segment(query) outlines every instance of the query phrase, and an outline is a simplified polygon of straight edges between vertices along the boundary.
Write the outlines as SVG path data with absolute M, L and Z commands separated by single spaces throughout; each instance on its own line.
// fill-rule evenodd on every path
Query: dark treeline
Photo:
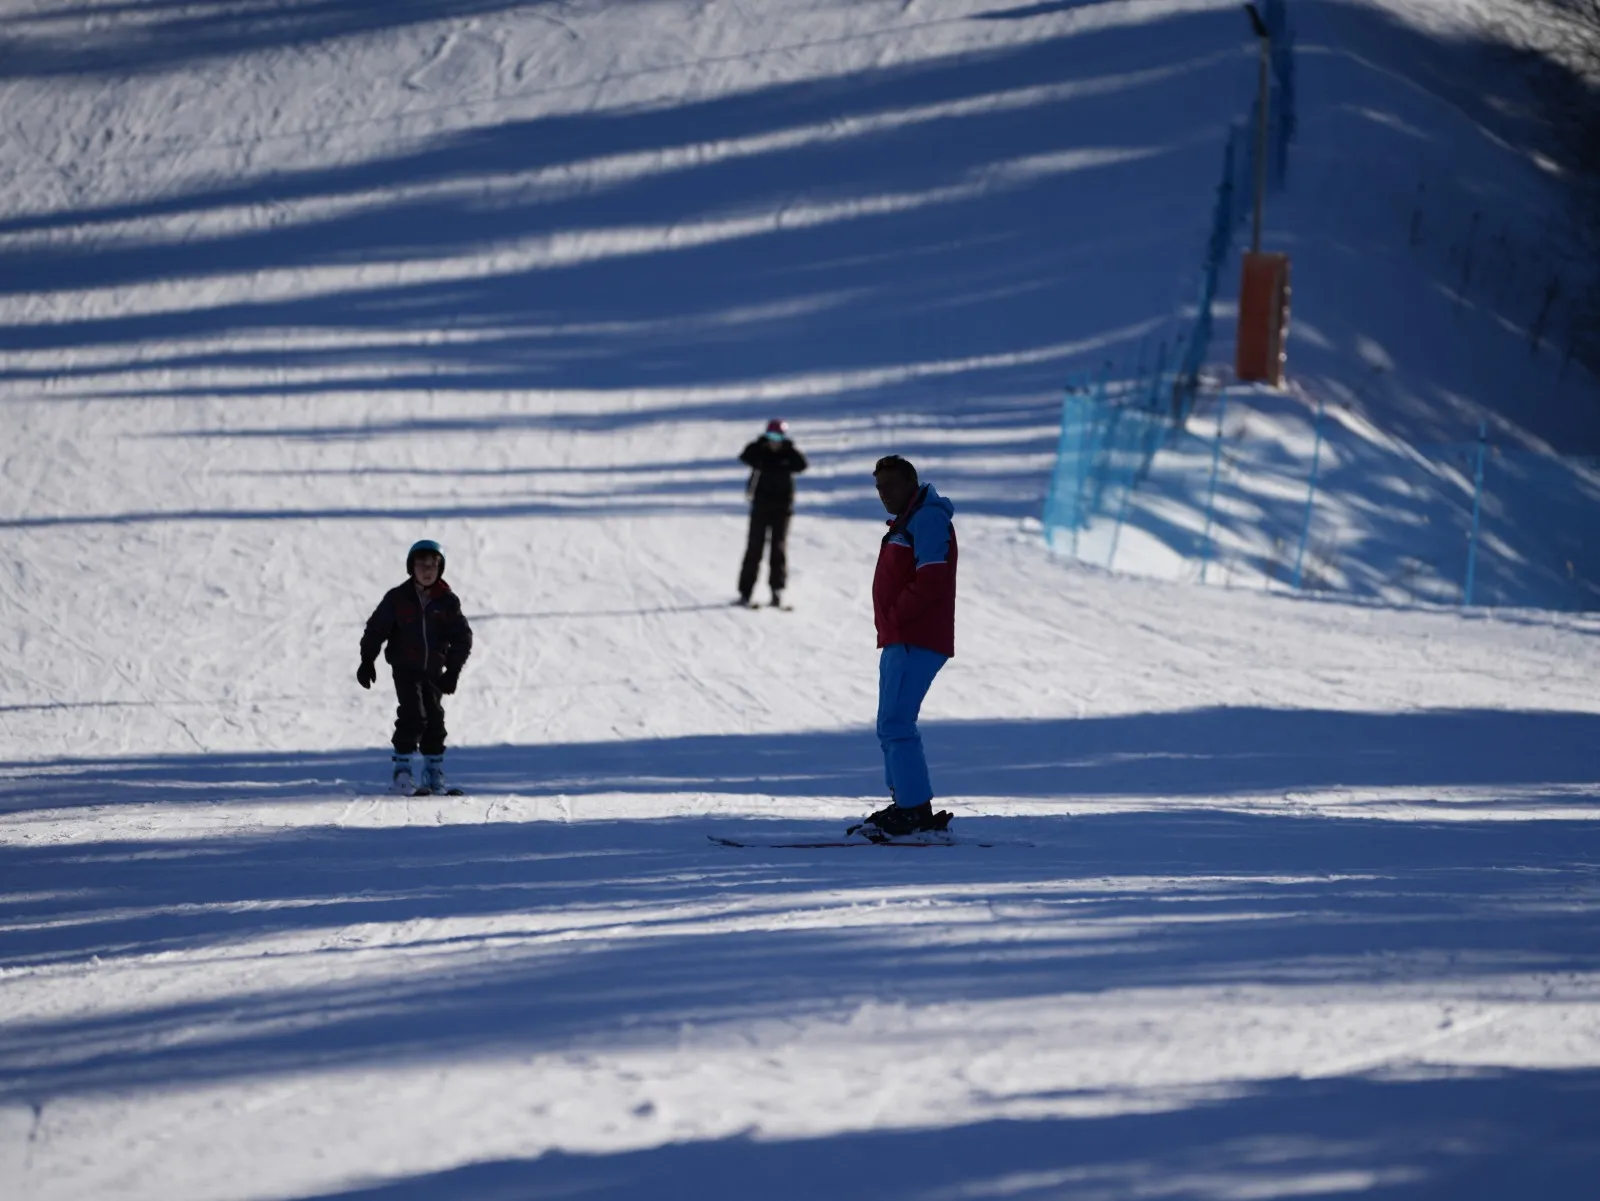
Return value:
M 1554 135 L 1552 147 L 1572 194 L 1575 234 L 1586 257 L 1588 269 L 1584 289 L 1573 306 L 1569 344 L 1573 353 L 1592 369 L 1600 369 L 1600 0 L 1523 0 L 1512 34 L 1530 53 L 1535 94 Z

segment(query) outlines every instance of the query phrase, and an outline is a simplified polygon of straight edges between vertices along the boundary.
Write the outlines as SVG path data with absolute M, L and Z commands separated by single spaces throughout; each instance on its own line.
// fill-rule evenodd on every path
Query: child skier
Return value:
M 408 580 L 387 592 L 368 620 L 360 643 L 361 661 L 356 678 L 361 687 L 369 689 L 376 678 L 376 657 L 387 642 L 385 657 L 391 666 L 398 702 L 393 740 L 392 791 L 413 795 L 460 794 L 447 788 L 442 766 L 446 739 L 442 694 L 454 694 L 461 669 L 471 653 L 472 633 L 458 599 L 443 578 L 446 556 L 437 541 L 421 540 L 410 547 L 406 561 Z M 421 786 L 414 786 L 412 756 L 419 746 L 425 759 Z

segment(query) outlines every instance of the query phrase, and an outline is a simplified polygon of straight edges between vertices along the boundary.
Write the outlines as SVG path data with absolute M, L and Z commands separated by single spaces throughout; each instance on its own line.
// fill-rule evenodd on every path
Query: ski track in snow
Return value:
M 1050 558 L 1037 531 L 1065 371 L 1126 350 L 1194 292 L 1174 263 L 1198 260 L 1223 131 L 1247 101 L 1251 62 L 1234 5 L 1160 0 L 1075 6 L 980 0 L 568 0 L 532 5 L 12 6 L 0 246 L 11 266 L 0 299 L 0 530 L 0 1193 L 20 1199 L 808 1198 L 1588 1198 L 1599 1166 L 1591 1132 L 1600 1075 L 1600 624 L 1594 616 L 1374 605 L 1119 577 Z M 957 505 L 962 557 L 958 649 L 923 710 L 934 780 L 970 846 L 917 855 L 710 846 L 705 835 L 825 839 L 880 802 L 870 581 L 882 527 L 869 469 L 888 450 L 906 452 Z M 1305 140 L 1325 183 L 1358 147 L 1313 138 L 1399 89 L 1424 109 L 1379 120 L 1504 169 L 1488 199 L 1523 217 L 1548 204 L 1535 168 L 1436 72 L 1417 83 L 1402 71 L 1417 28 L 1463 38 L 1494 5 L 1318 6 L 1290 4 L 1302 19 Z M 441 540 L 478 644 L 448 711 L 457 799 L 386 796 L 388 675 L 366 693 L 353 683 L 360 626 L 421 536 Z M 790 538 L 793 613 L 729 608 L 746 528 L 738 449 L 777 411 L 812 458 Z M 1455 328 L 1455 342 L 1401 359 L 1407 399 L 1446 406 L 1465 376 L 1520 379 L 1525 349 Z M 1308 245 L 1303 346 L 1338 327 Z M 1301 191 L 1296 217 L 1361 220 Z

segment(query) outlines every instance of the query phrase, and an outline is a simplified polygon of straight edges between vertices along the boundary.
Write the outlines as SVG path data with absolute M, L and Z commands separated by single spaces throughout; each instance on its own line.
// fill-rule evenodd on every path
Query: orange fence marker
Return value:
M 1242 382 L 1264 382 L 1276 387 L 1282 384 L 1290 303 L 1290 263 L 1287 255 L 1277 253 L 1245 252 L 1243 262 L 1236 359 L 1236 376 Z

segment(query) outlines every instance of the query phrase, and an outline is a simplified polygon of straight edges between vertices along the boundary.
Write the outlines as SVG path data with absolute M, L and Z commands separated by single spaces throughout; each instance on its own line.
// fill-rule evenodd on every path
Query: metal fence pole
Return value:
M 1227 397 L 1226 390 L 1219 393 L 1219 404 L 1206 508 L 1205 524 L 1201 547 L 1201 565 L 1200 582 L 1205 583 L 1212 549 L 1211 534 L 1223 436 Z
M 1106 566 L 1108 570 L 1113 570 L 1121 532 L 1134 482 L 1136 463 L 1136 450 L 1128 450 L 1127 445 L 1130 439 L 1129 426 L 1137 426 L 1138 408 L 1125 403 L 1118 411 L 1113 426 L 1112 444 L 1118 457 L 1113 468 L 1122 485 L 1122 493 L 1118 501 Z
M 1467 565 L 1463 596 L 1463 606 L 1472 606 L 1474 593 L 1476 562 L 1480 527 L 1481 501 L 1486 445 L 1486 421 L 1480 421 L 1480 426 L 1474 478 L 1474 499 Z
M 1054 533 L 1060 524 L 1060 492 L 1071 411 L 1071 400 L 1076 387 L 1070 380 L 1064 390 L 1061 414 L 1061 426 L 1058 438 L 1057 452 L 1042 512 L 1042 521 L 1046 543 L 1054 550 Z
M 1097 506 L 1100 493 L 1098 487 L 1093 486 L 1091 477 L 1101 472 L 1100 463 L 1106 445 L 1108 404 L 1107 395 L 1108 381 L 1111 368 L 1109 361 L 1103 364 L 1088 401 L 1080 447 L 1080 462 L 1085 465 L 1080 469 L 1076 510 L 1081 516 L 1073 537 L 1073 555 L 1078 558 L 1079 550 L 1078 529 L 1087 529 L 1090 514 Z
M 1254 4 L 1245 4 L 1246 9 L 1259 44 L 1258 88 L 1254 158 L 1254 204 L 1251 248 L 1253 253 L 1260 253 L 1267 177 L 1267 165 L 1272 47 L 1272 35 Z
M 1085 497 L 1087 493 L 1087 477 L 1093 466 L 1089 459 L 1093 424 L 1098 420 L 1097 395 L 1089 391 L 1088 378 L 1086 374 L 1079 404 L 1079 427 L 1076 454 L 1077 465 L 1073 506 L 1074 517 L 1071 536 L 1071 555 L 1076 561 L 1080 555 L 1080 533 L 1087 525 L 1088 518 L 1084 510 Z
M 1292 586 L 1296 592 L 1301 588 L 1303 562 L 1309 539 L 1313 514 L 1313 505 L 1319 468 L 1324 408 L 1323 398 L 1319 395 L 1314 424 L 1314 443 L 1303 526 L 1293 571 Z

